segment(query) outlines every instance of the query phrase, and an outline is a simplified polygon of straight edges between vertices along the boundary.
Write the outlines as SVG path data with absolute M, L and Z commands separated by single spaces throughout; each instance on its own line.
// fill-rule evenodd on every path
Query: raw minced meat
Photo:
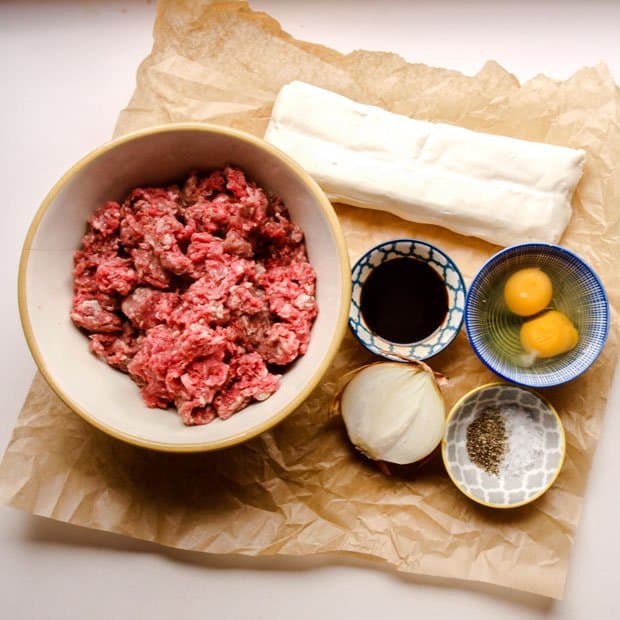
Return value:
M 110 200 L 92 214 L 80 247 L 74 257 L 74 293 L 71 317 L 74 323 L 89 334 L 90 350 L 113 367 L 129 374 L 141 389 L 142 398 L 149 407 L 167 408 L 175 406 L 185 425 L 206 424 L 217 417 L 226 419 L 253 401 L 263 401 L 278 389 L 280 376 L 287 365 L 306 352 L 317 310 L 315 295 L 315 273 L 307 258 L 302 230 L 291 221 L 283 201 L 247 180 L 242 170 L 231 166 L 206 174 L 193 174 L 180 186 L 133 189 L 121 205 Z

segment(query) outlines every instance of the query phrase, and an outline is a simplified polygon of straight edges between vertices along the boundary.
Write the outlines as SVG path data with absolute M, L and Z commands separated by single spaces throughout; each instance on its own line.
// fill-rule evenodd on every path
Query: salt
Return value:
M 540 424 L 535 420 L 533 411 L 527 408 L 513 405 L 502 408 L 501 412 L 506 427 L 507 443 L 507 448 L 500 464 L 500 474 L 504 476 L 521 477 L 528 473 L 541 460 L 543 440 L 543 430 Z

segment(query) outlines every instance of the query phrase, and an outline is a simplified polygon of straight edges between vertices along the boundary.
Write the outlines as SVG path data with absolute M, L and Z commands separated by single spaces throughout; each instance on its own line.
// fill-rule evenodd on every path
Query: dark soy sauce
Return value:
M 403 344 L 416 342 L 422 340 L 434 332 L 444 320 L 448 311 L 448 298 L 445 284 L 439 274 L 425 262 L 416 258 L 404 257 L 390 260 L 383 263 L 373 270 L 366 280 L 362 288 L 360 303 L 362 315 L 369 329 L 377 335 L 391 342 Z

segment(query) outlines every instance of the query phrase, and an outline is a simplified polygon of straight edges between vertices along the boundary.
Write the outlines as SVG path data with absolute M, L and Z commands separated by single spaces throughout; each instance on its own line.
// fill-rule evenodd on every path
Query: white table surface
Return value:
M 620 618 L 617 559 L 620 555 L 620 503 L 618 491 L 620 416 L 620 376 L 618 372 L 591 475 L 582 519 L 574 547 L 565 599 L 560 602 L 482 585 L 404 576 L 372 567 L 339 561 L 235 558 L 173 551 L 119 536 L 90 531 L 0 507 L 0 618 L 190 618 L 207 616 L 225 618 L 419 618 L 421 614 L 464 620 L 540 618 L 601 619 Z M 74 161 L 110 137 L 119 111 L 126 104 L 134 88 L 136 66 L 150 51 L 154 2 L 77 0 L 61 2 L 0 2 L 1 175 L 4 197 L 0 203 L 1 274 L 5 295 L 0 297 L 3 352 L 0 365 L 4 402 L 0 425 L 0 447 L 3 451 L 35 370 L 21 332 L 15 292 L 19 250 L 31 217 L 52 184 Z M 255 0 L 250 4 L 275 16 L 291 34 L 347 52 L 359 48 L 396 51 L 410 61 L 457 69 L 472 75 L 489 59 L 496 59 L 523 82 L 541 72 L 562 80 L 582 66 L 605 61 L 620 82 L 620 2 L 524 1 L 331 1 Z

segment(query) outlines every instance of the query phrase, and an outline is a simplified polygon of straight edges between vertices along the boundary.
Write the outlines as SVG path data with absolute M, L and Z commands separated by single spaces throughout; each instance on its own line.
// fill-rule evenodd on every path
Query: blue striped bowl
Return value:
M 447 347 L 457 335 L 463 323 L 465 303 L 465 285 L 460 271 L 449 257 L 435 246 L 422 241 L 411 239 L 398 239 L 382 243 L 371 249 L 356 262 L 352 271 L 352 298 L 349 316 L 349 327 L 360 342 L 373 353 L 388 359 L 397 361 L 422 360 L 432 357 Z M 368 327 L 361 312 L 360 303 L 362 288 L 370 273 L 381 264 L 390 260 L 403 257 L 414 257 L 427 263 L 443 278 L 448 294 L 448 312 L 444 321 L 434 332 L 421 341 L 405 344 L 394 343 L 382 338 L 371 331 Z
M 603 285 L 593 270 L 576 254 L 558 245 L 539 243 L 529 243 L 508 247 L 491 257 L 483 266 L 475 277 L 467 294 L 465 316 L 466 333 L 474 352 L 488 368 L 504 379 L 527 387 L 542 388 L 558 385 L 574 379 L 588 369 L 601 353 L 608 334 L 609 322 L 609 305 Z M 554 293 L 549 307 L 563 312 L 574 322 L 579 334 L 579 342 L 572 351 L 548 359 L 528 360 L 520 344 L 520 327 L 525 319 L 510 313 L 503 300 L 503 288 L 508 277 L 517 270 L 528 267 L 540 267 L 552 280 Z

